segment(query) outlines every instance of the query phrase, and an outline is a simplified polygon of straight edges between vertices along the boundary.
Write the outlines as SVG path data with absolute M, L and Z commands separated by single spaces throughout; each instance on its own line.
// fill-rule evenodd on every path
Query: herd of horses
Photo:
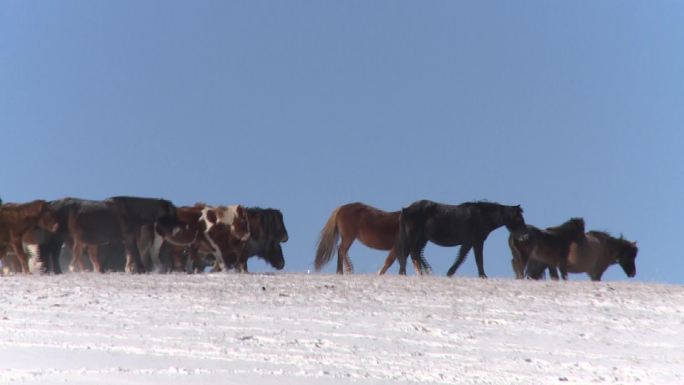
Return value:
M 31 202 L 0 204 L 0 256 L 4 265 L 14 271 L 26 273 L 30 271 L 25 245 L 32 246 L 42 272 L 62 273 L 60 259 L 70 255 L 69 270 L 76 271 L 91 269 L 96 272 L 121 270 L 134 273 L 179 271 L 198 272 L 206 270 L 248 272 L 247 260 L 257 255 L 279 271 L 285 266 L 281 243 L 288 241 L 288 235 L 280 210 L 237 205 L 225 206 L 196 205 L 177 207 L 166 199 L 119 196 L 100 201 L 66 198 L 53 201 L 36 200 Z M 378 273 L 383 275 L 397 259 L 400 273 L 405 275 L 409 255 L 416 274 L 427 274 L 433 271 L 423 253 L 428 241 L 443 247 L 460 246 L 458 255 L 446 274 L 451 277 L 458 269 L 471 249 L 474 253 L 479 275 L 485 279 L 483 248 L 489 233 L 504 226 L 510 233 L 508 241 L 512 256 L 511 264 L 516 278 L 542 278 L 548 273 L 552 279 L 567 279 L 568 273 L 587 273 L 592 280 L 598 281 L 609 266 L 619 264 L 629 278 L 636 275 L 635 261 L 638 249 L 636 243 L 598 231 L 586 232 L 583 218 L 572 218 L 558 226 L 541 229 L 525 223 L 522 207 L 488 202 L 467 202 L 455 206 L 422 199 L 398 211 L 386 212 L 359 202 L 343 205 L 333 211 L 321 232 L 314 263 L 317 272 L 337 254 L 337 273 L 353 273 L 353 265 L 347 251 L 357 238 L 369 248 L 390 251 Z M 89 268 L 83 253 L 88 255 Z
M 275 209 L 247 208 L 240 205 L 224 206 L 212 206 L 198 203 L 193 206 L 177 207 L 168 200 L 125 196 L 116 196 L 101 201 L 67 198 L 51 201 L 38 200 L 20 204 L 9 203 L 0 205 L 0 256 L 4 265 L 18 272 L 28 273 L 30 269 L 24 245 L 30 245 L 34 247 L 43 272 L 61 273 L 60 255 L 71 254 L 69 269 L 75 271 L 87 269 L 83 256 L 86 252 L 93 271 L 100 272 L 119 270 L 141 273 L 149 271 L 194 271 L 212 265 L 214 270 L 234 270 L 247 273 L 247 259 L 257 255 L 279 270 L 285 266 L 281 245 L 288 237 L 281 212 Z M 8 251 L 13 251 L 13 258 L 9 258 Z
M 370 248 L 390 251 L 378 274 L 384 274 L 395 260 L 399 260 L 399 274 L 406 274 L 406 262 L 410 255 L 416 274 L 430 273 L 432 269 L 422 253 L 428 241 L 440 246 L 461 246 L 456 258 L 446 274 L 451 277 L 463 262 L 469 251 L 473 249 L 480 278 L 487 278 L 483 264 L 483 245 L 490 233 L 504 225 L 510 233 L 508 241 L 512 256 L 511 264 L 516 278 L 543 278 L 547 269 L 552 279 L 558 279 L 558 270 L 563 280 L 567 279 L 568 273 L 587 273 L 592 280 L 599 281 L 609 266 L 619 264 L 628 277 L 634 277 L 636 273 L 635 261 L 638 250 L 636 243 L 598 231 L 585 232 L 585 224 L 583 218 L 572 218 L 558 226 L 541 229 L 525 223 L 521 206 L 509 206 L 491 202 L 469 202 L 456 205 L 444 204 L 427 200 L 420 200 L 399 211 L 386 212 L 359 202 L 343 205 L 333 211 L 321 232 L 315 259 L 315 267 L 318 271 L 329 261 L 337 250 L 337 274 L 352 273 L 353 267 L 348 251 L 356 239 Z

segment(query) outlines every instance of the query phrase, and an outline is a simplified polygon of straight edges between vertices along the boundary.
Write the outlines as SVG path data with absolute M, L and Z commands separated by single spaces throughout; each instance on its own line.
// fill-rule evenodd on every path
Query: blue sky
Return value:
M 606 230 L 639 241 L 638 280 L 684 283 L 682 236 L 684 84 L 684 3 L 673 1 L 591 1 L 287 1 L 202 2 L 150 1 L 3 1 L 0 10 L 0 132 L 4 148 L 0 156 L 0 196 L 7 202 L 75 196 L 97 200 L 119 194 L 165 197 L 180 205 L 202 201 L 214 204 L 242 203 L 282 209 L 291 238 L 284 248 L 288 272 L 310 270 L 319 231 L 334 207 L 357 200 L 391 211 L 423 198 L 450 203 L 484 199 L 523 206 L 527 222 L 542 227 L 558 224 L 573 216 L 583 216 L 589 229 Z M 495 231 L 485 245 L 485 269 L 490 277 L 512 277 L 506 229 Z M 381 266 L 386 254 L 355 244 L 350 253 L 358 272 L 373 273 Z M 438 275 L 445 274 L 458 249 L 427 246 L 426 255 Z M 456 275 L 477 276 L 472 253 Z M 618 267 L 613 267 L 604 278 L 626 279 Z M 254 262 L 252 270 L 269 270 L 260 262 Z

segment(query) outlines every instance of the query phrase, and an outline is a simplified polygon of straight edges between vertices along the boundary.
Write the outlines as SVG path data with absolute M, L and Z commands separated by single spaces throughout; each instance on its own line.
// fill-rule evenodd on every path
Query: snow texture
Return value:
M 638 283 L 544 282 L 431 277 L 305 275 L 301 274 L 255 275 L 220 274 L 202 275 L 141 275 L 84 273 L 55 276 L 17 276 L 0 278 L 0 314 L 0 383 L 55 384 L 420 384 L 636 384 L 684 384 L 684 288 L 677 286 Z

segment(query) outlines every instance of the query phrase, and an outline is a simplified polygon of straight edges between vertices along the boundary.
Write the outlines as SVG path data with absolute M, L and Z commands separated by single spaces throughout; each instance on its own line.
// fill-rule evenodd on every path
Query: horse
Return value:
M 580 218 L 572 218 L 559 226 L 540 229 L 529 224 L 523 231 L 512 232 L 509 238 L 509 246 L 513 255 L 512 265 L 517 278 L 522 278 L 524 274 L 524 268 L 531 259 L 559 268 L 563 279 L 567 279 L 568 256 L 572 242 L 583 248 L 586 241 L 584 220 Z
M 159 254 L 164 243 L 168 243 L 178 247 L 170 249 L 171 259 L 171 270 L 183 269 L 189 256 L 195 265 L 199 263 L 199 253 L 212 253 L 217 256 L 216 263 L 224 268 L 235 266 L 245 246 L 251 235 L 247 210 L 240 205 L 215 207 L 199 203 L 193 206 L 177 208 L 177 218 L 179 226 L 171 232 L 148 225 L 141 229 L 142 250 L 149 250 L 153 263 L 159 269 L 163 269 Z
M 386 212 L 360 202 L 354 202 L 337 207 L 332 213 L 321 231 L 314 263 L 316 271 L 320 271 L 324 265 L 328 263 L 337 247 L 337 274 L 353 273 L 353 265 L 347 252 L 357 238 L 363 244 L 373 249 L 390 251 L 383 266 L 379 271 L 377 275 L 383 275 L 395 260 L 395 245 L 399 228 L 400 211 Z M 414 262 L 414 266 L 417 274 L 424 270 Z
M 414 265 L 421 265 L 420 261 L 424 259 L 423 252 L 428 240 L 440 246 L 454 246 L 461 245 L 458 255 L 454 263 L 447 272 L 447 276 L 451 277 L 461 265 L 470 249 L 474 250 L 479 275 L 482 279 L 487 277 L 483 267 L 483 248 L 485 240 L 492 231 L 504 225 L 511 233 L 524 227 L 525 223 L 522 209 L 519 205 L 509 206 L 491 202 L 468 202 L 457 205 L 449 205 L 427 200 L 420 200 L 401 210 L 399 221 L 399 230 L 396 245 L 396 256 L 400 264 L 400 274 L 406 274 L 406 261 L 409 254 L 411 255 Z
M 156 231 L 166 233 L 172 233 L 180 230 L 175 205 L 169 201 L 164 199 L 134 197 L 128 196 L 117 196 L 109 198 L 104 201 L 114 212 L 119 222 L 127 259 L 126 264 L 126 271 L 131 272 L 139 272 L 144 273 L 146 270 L 142 262 L 138 246 L 138 242 L 143 225 L 154 224 Z
M 47 202 L 43 200 L 35 200 L 31 202 L 20 204 L 7 203 L 0 206 L 0 257 L 4 258 L 9 245 L 12 248 L 18 259 L 23 273 L 29 273 L 28 259 L 23 246 L 23 239 L 28 236 L 37 228 L 50 232 L 58 231 L 59 225 L 55 217 L 55 213 Z
M 237 270 L 244 273 L 248 272 L 247 261 L 251 257 L 256 256 L 266 261 L 277 270 L 283 270 L 285 263 L 282 248 L 280 244 L 288 241 L 288 233 L 284 224 L 282 213 L 278 210 L 274 209 L 266 209 L 255 207 L 249 207 L 247 212 L 250 229 L 251 234 L 246 246 L 240 256 L 237 263 Z
M 569 251 L 567 269 L 568 273 L 586 273 L 592 281 L 600 281 L 603 274 L 612 265 L 619 264 L 628 278 L 633 278 L 636 274 L 635 260 L 638 252 L 637 244 L 622 237 L 616 238 L 605 232 L 597 231 L 588 231 L 586 235 L 586 244 L 583 246 L 576 243 L 571 243 Z M 545 268 L 549 269 L 550 276 L 554 279 L 558 279 L 558 274 L 555 268 L 534 260 L 529 260 L 525 271 L 530 278 L 539 279 L 543 273 Z

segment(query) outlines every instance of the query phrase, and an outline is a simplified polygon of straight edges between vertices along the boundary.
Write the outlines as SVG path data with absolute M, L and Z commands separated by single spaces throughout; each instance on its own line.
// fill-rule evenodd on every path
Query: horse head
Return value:
M 502 206 L 503 208 L 502 217 L 504 224 L 507 228 L 511 232 L 520 230 L 524 228 L 526 224 L 523 215 L 523 210 L 519 204 L 514 206 Z
M 267 262 L 277 270 L 281 270 L 285 267 L 285 262 L 280 242 L 274 241 L 269 243 L 264 253 L 258 255 Z
M 635 260 L 638 252 L 638 248 L 636 242 L 631 242 L 620 238 L 621 244 L 618 254 L 617 259 L 619 264 L 627 276 L 627 277 L 632 278 L 636 276 L 636 269 Z
M 40 208 L 40 212 L 39 210 L 37 225 L 41 228 L 50 232 L 55 232 L 59 229 L 59 224 L 55 210 L 47 203 L 49 202 L 41 201 L 39 202 Z

